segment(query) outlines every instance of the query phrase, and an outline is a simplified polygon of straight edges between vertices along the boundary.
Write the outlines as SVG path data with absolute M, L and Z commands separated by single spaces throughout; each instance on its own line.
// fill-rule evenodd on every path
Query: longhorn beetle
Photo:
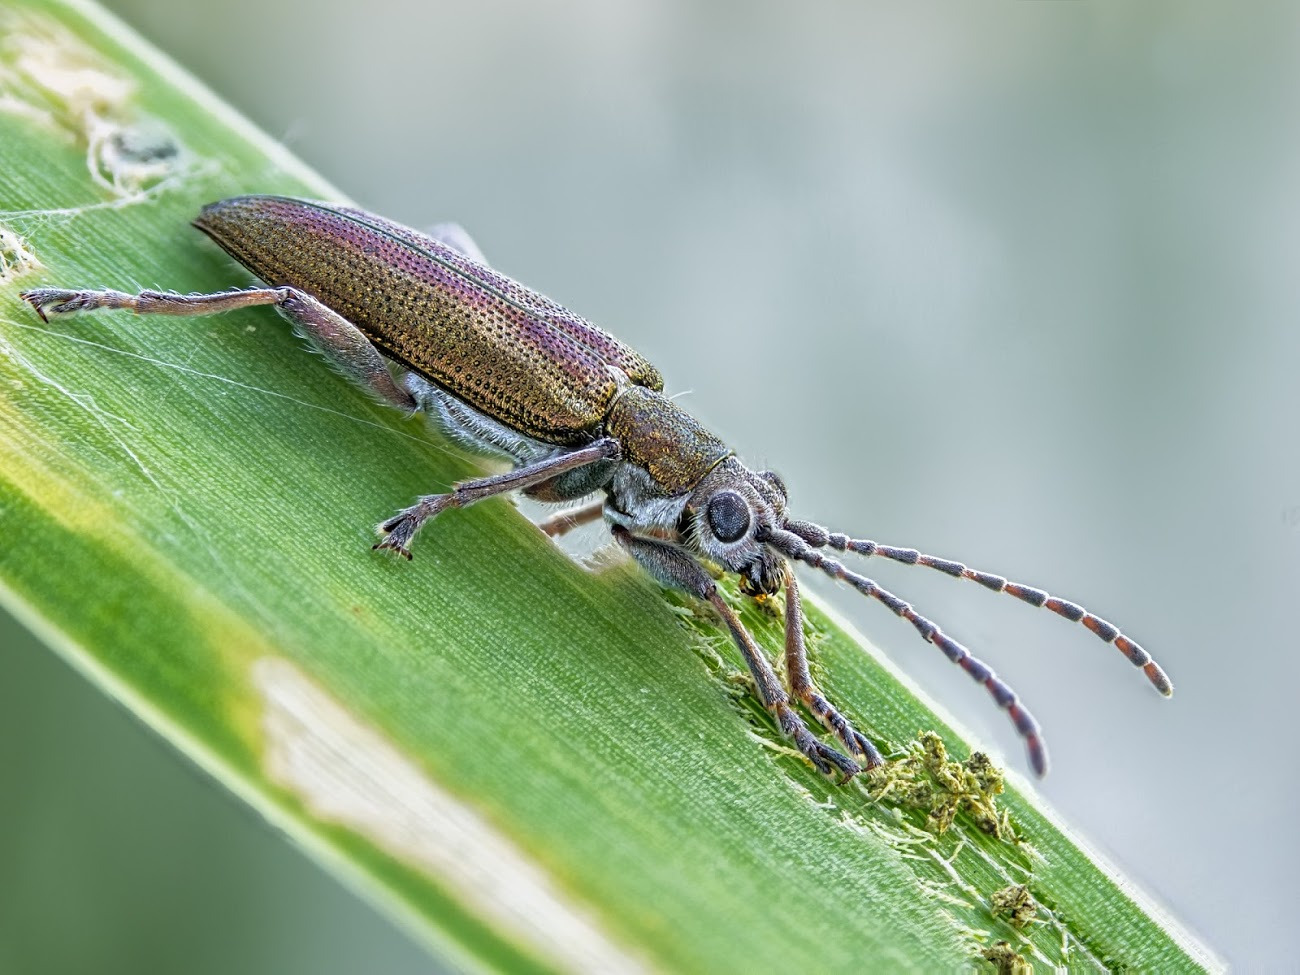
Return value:
M 517 490 L 544 502 L 571 502 L 597 495 L 601 498 L 547 520 L 542 527 L 551 536 L 603 516 L 616 542 L 659 581 L 709 602 L 727 626 L 753 676 L 759 697 L 781 729 L 820 771 L 848 776 L 881 763 L 879 751 L 816 689 L 807 667 L 801 605 L 791 561 L 819 569 L 886 605 L 988 690 L 1024 739 L 1033 771 L 1045 775 L 1049 759 L 1039 724 L 992 669 L 900 598 L 826 554 L 827 549 L 929 567 L 1053 611 L 1115 645 L 1167 697 L 1173 692 L 1166 674 L 1136 642 L 1079 605 L 960 563 L 848 536 L 790 516 L 785 485 L 774 472 L 747 470 L 727 445 L 664 395 L 662 375 L 639 353 L 559 305 L 491 269 L 474 243 L 458 225 L 441 225 L 426 235 L 363 211 L 327 203 L 271 196 L 243 196 L 206 205 L 193 224 L 268 286 L 208 294 L 37 289 L 22 294 L 42 317 L 108 308 L 146 314 L 203 315 L 260 305 L 273 305 L 346 376 L 396 408 L 432 414 L 452 437 L 483 452 L 503 456 L 515 465 L 510 472 L 456 484 L 450 493 L 425 496 L 377 526 L 380 548 L 410 558 L 409 545 L 424 523 L 444 511 Z M 741 591 L 754 597 L 785 593 L 785 647 L 788 693 L 700 560 L 739 574 Z M 839 742 L 848 756 L 813 736 L 791 702 L 799 700 Z

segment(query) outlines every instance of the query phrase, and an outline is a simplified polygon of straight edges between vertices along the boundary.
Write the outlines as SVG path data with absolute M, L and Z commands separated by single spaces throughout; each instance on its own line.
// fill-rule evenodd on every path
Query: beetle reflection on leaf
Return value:
M 1049 759 L 1039 724 L 992 669 L 900 598 L 824 553 L 828 549 L 929 567 L 1011 595 L 1079 623 L 1119 649 L 1167 697 L 1173 686 L 1149 654 L 1114 626 L 1075 603 L 950 560 L 847 536 L 789 515 L 785 485 L 772 471 L 750 472 L 724 443 L 664 395 L 662 376 L 641 354 L 559 305 L 490 268 L 472 239 L 457 225 L 442 225 L 426 235 L 354 208 L 275 196 L 242 196 L 207 205 L 193 223 L 269 287 L 191 295 L 41 288 L 22 294 L 43 317 L 107 308 L 146 314 L 201 315 L 272 304 L 346 376 L 396 408 L 430 413 L 450 435 L 480 451 L 508 458 L 513 471 L 456 484 L 450 493 L 426 496 L 378 526 L 381 548 L 410 558 L 409 545 L 424 523 L 444 511 L 515 490 L 546 503 L 599 499 L 548 520 L 542 527 L 552 535 L 603 516 L 618 544 L 661 583 L 709 602 L 729 629 L 754 679 L 758 695 L 781 729 L 822 773 L 850 776 L 881 763 L 879 751 L 818 691 L 808 671 L 799 590 L 790 563 L 813 566 L 884 604 L 987 689 L 1023 737 L 1033 771 L 1045 775 Z M 753 597 L 785 593 L 786 690 L 700 560 L 739 575 L 741 591 Z M 792 704 L 799 701 L 837 740 L 843 752 L 814 736 Z

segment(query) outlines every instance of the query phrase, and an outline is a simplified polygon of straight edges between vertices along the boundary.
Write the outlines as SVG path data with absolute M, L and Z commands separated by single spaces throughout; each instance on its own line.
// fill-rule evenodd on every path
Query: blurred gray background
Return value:
M 1290 726 L 1300 668 L 1290 615 L 1300 583 L 1300 332 L 1294 326 L 1300 293 L 1300 9 L 1293 4 L 1063 2 L 730 4 L 673 2 L 459 3 L 371 0 L 365 4 L 112 0 L 109 6 L 365 206 L 417 227 L 450 218 L 467 225 L 496 265 L 605 326 L 651 356 L 695 413 L 730 439 L 747 460 L 783 471 L 799 513 L 846 531 L 951 557 L 1072 597 L 1125 626 L 1168 667 L 1179 693 L 1163 702 L 1113 649 L 1051 615 L 920 569 L 871 564 L 868 570 L 976 649 L 1010 680 L 1047 726 L 1055 768 L 1040 790 L 1074 826 L 1242 970 L 1294 969 L 1298 791 Z M 24 635 L 0 630 L 1 861 L 0 968 L 17 971 L 427 971 L 422 952 Z M 1023 751 L 984 693 L 878 605 L 818 586 L 912 676 L 1018 770 Z

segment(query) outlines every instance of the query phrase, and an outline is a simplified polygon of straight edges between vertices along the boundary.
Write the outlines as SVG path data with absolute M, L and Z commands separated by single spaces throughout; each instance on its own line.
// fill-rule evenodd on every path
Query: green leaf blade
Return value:
M 802 970 L 950 969 L 973 964 L 982 943 L 1003 937 L 1037 963 L 1191 971 L 1218 963 L 1173 925 L 1126 897 L 1117 878 L 1016 789 L 1005 798 L 1025 845 L 990 839 L 962 820 L 949 835 L 925 838 L 918 817 L 869 800 L 860 783 L 839 789 L 782 749 L 769 722 L 737 679 L 741 666 L 715 624 L 623 563 L 595 573 L 577 567 L 504 502 L 490 501 L 426 529 L 410 566 L 372 554 L 370 526 L 396 508 L 481 468 L 427 427 L 376 406 L 304 352 L 283 322 L 264 310 L 191 321 L 102 314 L 40 322 L 15 296 L 35 284 L 216 291 L 246 278 L 187 224 L 204 202 L 247 191 L 336 196 L 95 9 L 33 4 L 5 26 L 76 38 L 136 90 L 109 121 L 162 120 L 183 150 L 174 172 L 134 196 L 111 194 L 93 181 L 89 139 L 28 118 L 0 113 L 1 224 L 25 240 L 41 263 L 0 286 L 0 600 L 56 648 L 315 855 L 364 888 L 457 963 L 501 970 L 601 969 L 599 960 L 648 970 L 717 972 L 789 964 Z M 828 688 L 873 735 L 896 747 L 932 728 L 962 757 L 968 746 L 856 638 L 814 606 L 817 657 Z M 344 742 L 332 785 L 276 768 L 278 690 L 305 694 L 322 732 L 352 726 L 328 718 L 330 701 L 391 752 Z M 1048 899 L 1055 918 L 1021 934 L 991 916 L 983 899 L 1010 878 Z M 538 910 L 580 934 L 550 938 L 485 881 L 495 881 L 541 892 Z M 349 818 L 330 802 L 365 798 L 359 783 L 392 788 L 398 817 Z M 470 825 L 460 834 L 419 816 L 443 800 Z M 766 647 L 779 645 L 779 622 L 752 608 L 745 614 Z M 368 778 L 380 757 L 397 756 L 415 772 Z

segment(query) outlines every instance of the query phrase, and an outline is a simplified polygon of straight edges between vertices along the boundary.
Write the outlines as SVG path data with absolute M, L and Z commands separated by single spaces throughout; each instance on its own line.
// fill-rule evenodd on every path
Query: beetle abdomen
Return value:
M 541 441 L 563 445 L 581 444 L 596 435 L 618 387 L 617 369 L 635 384 L 661 389 L 660 374 L 635 351 L 541 295 L 415 231 L 356 210 L 320 203 L 262 195 L 229 199 L 206 206 L 194 224 L 267 284 L 292 286 L 309 293 L 360 328 L 384 354 L 442 387 L 492 418 Z

